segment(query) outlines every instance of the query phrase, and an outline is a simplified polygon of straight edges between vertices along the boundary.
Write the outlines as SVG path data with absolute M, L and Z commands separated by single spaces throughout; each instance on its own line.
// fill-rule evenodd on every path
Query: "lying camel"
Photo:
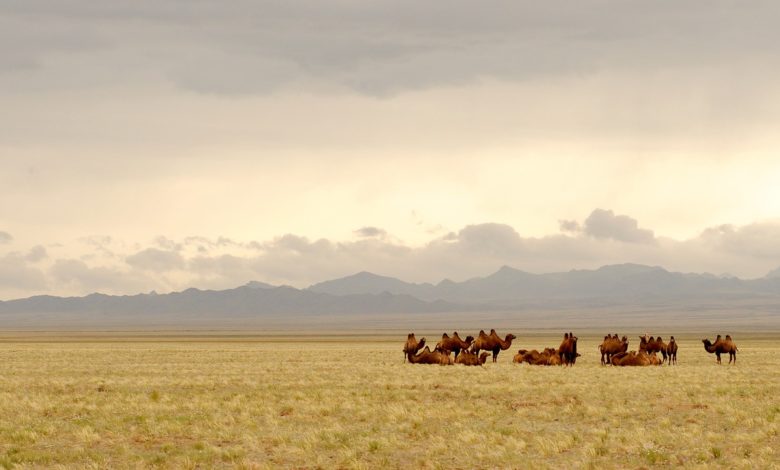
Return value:
M 655 353 L 648 354 L 646 351 L 632 351 L 630 352 L 622 352 L 612 356 L 611 363 L 616 366 L 641 366 L 660 365 L 661 361 Z
M 677 360 L 677 353 L 678 347 L 676 342 L 674 336 L 671 336 L 669 342 L 666 347 L 666 356 L 668 360 L 669 365 L 675 364 L 676 366 Z
M 414 333 L 409 333 L 405 344 L 403 349 L 404 357 L 404 362 L 406 362 L 409 353 L 416 354 L 425 344 L 426 340 L 423 336 L 418 343 L 415 337 Z
M 519 350 L 517 354 L 513 357 L 513 362 L 518 363 L 527 363 L 533 365 L 560 365 L 561 362 L 556 349 L 552 348 L 546 348 L 541 352 L 534 350 L 529 351 L 525 350 Z
M 603 341 L 599 348 L 601 355 L 601 365 L 611 364 L 611 357 L 616 354 L 627 351 L 628 347 L 628 340 L 626 336 L 621 339 L 619 339 L 617 334 L 605 336 Z
M 462 349 L 463 351 L 470 347 L 474 340 L 473 336 L 467 336 L 465 341 L 460 338 L 457 332 L 455 332 L 451 338 L 447 333 L 443 333 L 441 341 L 437 343 L 436 347 L 446 351 L 450 351 L 454 353 L 456 360 Z
M 411 364 L 428 364 L 451 365 L 453 364 L 453 360 L 449 355 L 437 349 L 432 352 L 427 345 L 421 353 L 415 355 L 411 352 L 408 353 L 408 359 Z
M 471 348 L 471 352 L 476 354 L 481 350 L 491 351 L 493 356 L 493 363 L 497 362 L 497 357 L 500 351 L 508 349 L 516 336 L 512 334 L 507 334 L 504 340 L 500 338 L 494 329 L 491 329 L 490 335 L 485 334 L 484 330 L 481 330 L 477 338 L 472 344 Z
M 486 361 L 490 353 L 483 351 L 478 357 L 477 354 L 471 353 L 467 350 L 463 350 L 461 354 L 455 359 L 455 364 L 462 364 L 468 366 L 479 366 L 483 365 Z
M 730 335 L 726 335 L 725 340 L 721 338 L 721 335 L 717 335 L 715 343 L 710 343 L 709 339 L 703 339 L 705 350 L 709 353 L 715 353 L 717 358 L 717 363 L 721 365 L 721 354 L 728 353 L 729 355 L 729 364 L 736 363 L 736 356 L 737 348 Z
M 574 365 L 579 354 L 577 352 L 577 342 L 578 338 L 571 333 L 564 333 L 564 339 L 557 351 L 562 364 L 566 366 L 570 366 Z

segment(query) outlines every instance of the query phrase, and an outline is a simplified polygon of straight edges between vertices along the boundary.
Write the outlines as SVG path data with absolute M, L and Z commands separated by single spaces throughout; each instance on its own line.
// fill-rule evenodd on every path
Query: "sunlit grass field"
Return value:
M 705 353 L 699 336 L 679 336 L 679 366 L 616 368 L 600 366 L 597 348 L 601 335 L 578 334 L 581 357 L 572 369 L 511 364 L 515 350 L 559 345 L 559 336 L 529 335 L 515 329 L 518 338 L 509 350 L 501 352 L 498 363 L 477 367 L 404 364 L 401 349 L 407 335 L 331 337 L 149 337 L 83 336 L 66 340 L 6 335 L 0 345 L 0 466 L 7 468 L 53 467 L 140 468 L 148 467 L 185 468 L 237 467 L 242 468 L 635 468 L 666 467 L 780 468 L 780 335 L 733 335 L 739 349 L 737 366 L 716 365 L 714 355 Z M 631 350 L 639 343 L 633 334 Z

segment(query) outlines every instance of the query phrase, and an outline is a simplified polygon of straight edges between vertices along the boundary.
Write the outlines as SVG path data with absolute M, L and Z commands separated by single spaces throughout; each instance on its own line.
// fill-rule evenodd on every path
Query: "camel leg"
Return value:
M 493 350 L 492 352 L 493 356 L 493 363 L 496 363 L 497 361 L 498 352 L 497 350 Z
M 721 364 L 721 357 L 719 352 L 716 352 L 717 363 L 720 364 Z

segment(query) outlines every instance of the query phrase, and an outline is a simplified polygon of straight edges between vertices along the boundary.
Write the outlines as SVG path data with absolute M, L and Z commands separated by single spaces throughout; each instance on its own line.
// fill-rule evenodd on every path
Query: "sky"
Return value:
M 485 275 L 505 264 L 532 272 L 563 271 L 626 262 L 660 265 L 670 270 L 761 277 L 780 266 L 780 61 L 780 4 L 773 1 L 468 1 L 188 1 L 5 0 L 0 11 L 0 300 L 43 294 L 166 292 L 190 287 L 229 288 L 254 280 L 299 287 L 364 270 L 423 283 Z

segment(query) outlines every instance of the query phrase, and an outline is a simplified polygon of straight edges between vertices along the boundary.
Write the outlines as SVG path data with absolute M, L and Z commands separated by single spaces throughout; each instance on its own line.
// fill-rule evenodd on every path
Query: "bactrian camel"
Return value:
M 488 335 L 482 330 L 472 344 L 471 348 L 471 352 L 476 354 L 481 350 L 490 351 L 492 352 L 493 362 L 497 362 L 497 356 L 501 350 L 505 350 L 511 347 L 512 340 L 516 339 L 516 336 L 512 334 L 507 334 L 504 340 L 500 338 L 494 329 L 491 329 L 490 335 Z
M 726 335 L 725 340 L 721 338 L 721 335 L 718 335 L 714 344 L 707 339 L 702 339 L 705 349 L 708 353 L 715 353 L 717 358 L 717 363 L 721 365 L 721 354 L 729 353 L 729 364 L 736 363 L 736 356 L 737 348 L 730 335 Z

